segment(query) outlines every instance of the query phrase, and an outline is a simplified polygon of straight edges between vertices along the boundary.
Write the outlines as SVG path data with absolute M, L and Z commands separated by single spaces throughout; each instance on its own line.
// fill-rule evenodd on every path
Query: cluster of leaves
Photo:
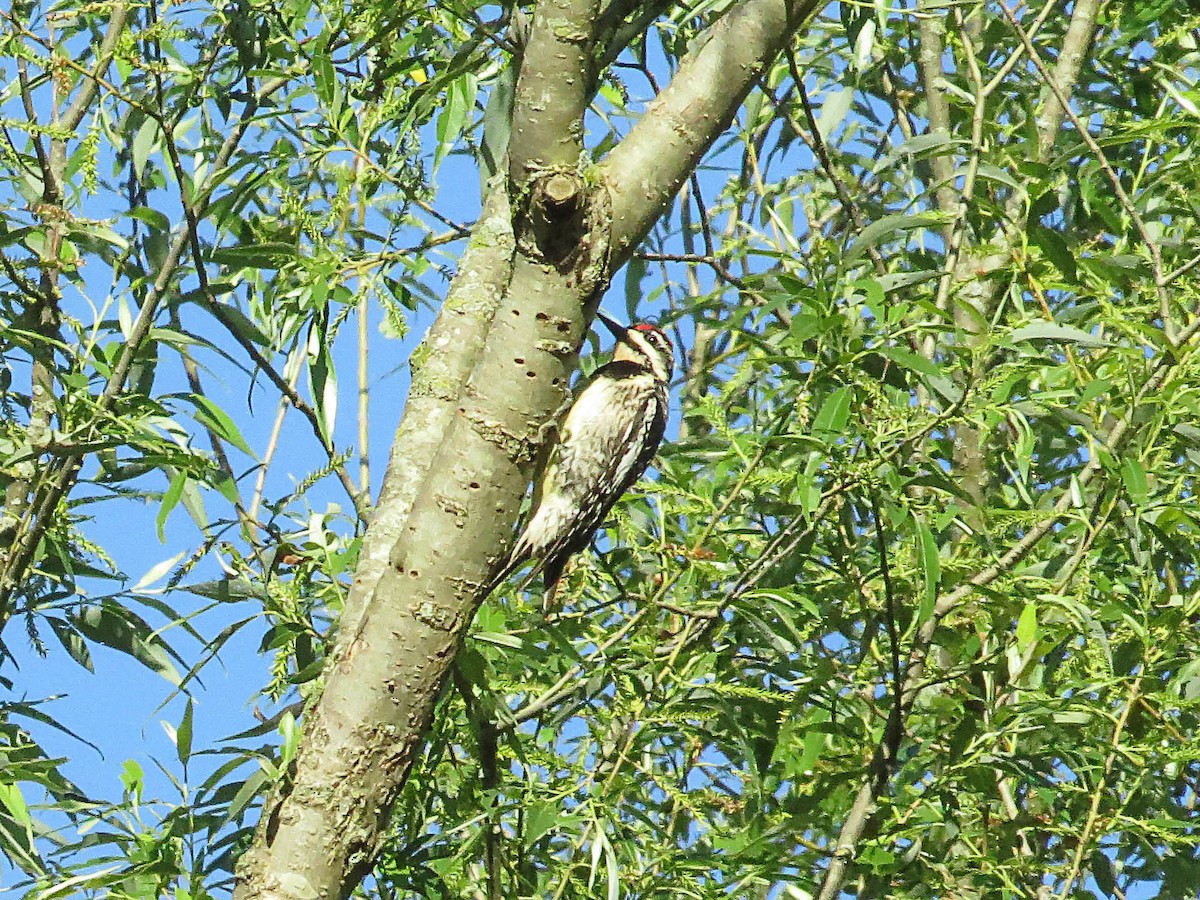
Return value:
M 951 133 L 903 137 L 906 99 L 928 89 L 911 66 L 922 40 L 892 13 L 813 26 L 795 51 L 832 162 L 821 164 L 788 63 L 781 63 L 748 105 L 741 133 L 714 156 L 628 274 L 630 310 L 657 303 L 695 355 L 681 394 L 682 438 L 661 452 L 657 480 L 621 504 L 596 556 L 584 556 L 569 575 L 562 608 L 543 620 L 522 595 L 486 602 L 460 660 L 462 679 L 442 703 L 422 768 L 408 783 L 396 817 L 397 839 L 379 873 L 400 896 L 475 897 L 494 819 L 502 836 L 501 882 L 519 896 L 817 896 L 849 818 L 860 812 L 873 823 L 852 845 L 849 881 L 831 884 L 860 896 L 1124 896 L 1140 889 L 1187 897 L 1200 872 L 1196 829 L 1198 676 L 1195 500 L 1198 295 L 1188 278 L 1198 225 L 1188 196 L 1197 123 L 1186 74 L 1196 59 L 1195 24 L 1134 6 L 1110 7 L 1079 79 L 1078 102 L 1098 136 L 1102 157 L 1067 123 L 1046 160 L 1037 159 L 1037 112 L 1048 93 L 1018 34 L 998 11 L 972 6 L 946 40 L 959 65 L 946 77 Z M 934 161 L 973 171 L 977 189 L 961 213 L 938 205 Z M 989 79 L 1017 57 L 979 106 L 966 55 Z M 1038 46 L 1061 47 L 1067 20 L 1036 31 Z M 1137 89 L 1148 57 L 1169 97 Z M 503 777 L 491 787 L 493 752 Z
M 256 802 L 294 751 L 294 701 L 312 686 L 357 553 L 370 484 L 364 430 L 339 408 L 338 358 L 367 371 L 369 342 L 402 336 L 419 302 L 435 298 L 431 252 L 465 233 L 449 218 L 426 217 L 432 173 L 469 123 L 467 114 L 446 115 L 446 97 L 463 96 L 468 111 L 497 51 L 477 3 L 389 5 L 359 3 L 103 4 L 14 2 L 0 38 L 2 140 L 0 147 L 0 545 L 0 627 L 18 618 L 35 653 L 69 658 L 89 671 L 104 650 L 123 652 L 165 678 L 163 705 L 201 685 L 201 670 L 247 628 L 274 662 L 261 694 L 281 705 L 262 724 L 213 747 L 192 747 L 192 702 L 166 727 L 179 753 L 150 779 L 136 760 L 127 764 L 120 799 L 89 797 L 62 773 L 73 762 L 45 753 L 30 732 L 72 733 L 45 702 L 6 703 L 0 714 L 5 768 L 0 783 L 0 849 L 29 888 L 49 897 L 102 891 L 118 896 L 206 896 L 228 882 Z M 170 550 L 140 578 L 127 578 L 125 564 L 146 565 L 144 550 L 131 554 L 112 525 L 150 503 L 149 528 Z M 23 656 L 7 629 L 0 660 L 11 667 Z M 436 128 L 446 150 L 430 159 L 421 134 Z M 166 779 L 168 797 L 142 796 Z M 94 753 L 83 734 L 76 745 L 82 757 Z M 4 683 L 26 694 L 18 676 Z
M 485 603 L 396 814 L 395 838 L 376 871 L 379 892 L 420 897 L 478 897 L 493 822 L 500 829 L 500 878 L 514 896 L 816 896 L 838 858 L 854 857 L 845 888 L 863 896 L 1115 896 L 1140 886 L 1185 897 L 1197 881 L 1197 589 L 1197 293 L 1193 286 L 1196 22 L 1163 3 L 1107 6 L 1073 92 L 1096 145 L 1068 124 L 1039 158 L 1038 117 L 1051 95 L 1014 25 L 994 6 L 961 6 L 939 31 L 955 64 L 931 82 L 915 65 L 931 38 L 912 9 L 850 8 L 813 24 L 772 71 L 626 275 L 630 315 L 658 308 L 693 354 L 680 391 L 681 437 L 661 454 L 655 479 L 618 506 L 599 555 L 583 554 L 549 618 L 512 591 Z M 86 798 L 26 729 L 62 726 L 36 701 L 0 708 L 0 849 L 44 895 L 207 896 L 226 884 L 261 791 L 286 771 L 297 746 L 293 702 L 312 689 L 358 548 L 359 523 L 331 501 L 362 509 L 366 476 L 352 477 L 338 415 L 337 338 L 374 304 L 397 335 L 420 300 L 434 300 L 430 252 L 461 237 L 428 178 L 459 147 L 490 169 L 505 115 L 500 29 L 481 4 L 241 3 L 223 9 L 139 6 L 118 33 L 111 72 L 89 81 L 110 11 L 20 4 L 0 45 L 6 141 L 0 143 L 0 242 L 8 282 L 0 288 L 0 476 L 13 535 L 45 529 L 1 609 L 22 618 L 40 650 L 51 635 L 84 667 L 98 644 L 124 651 L 187 690 L 232 635 L 251 627 L 275 662 L 263 690 L 281 709 L 218 747 L 193 748 L 191 703 L 173 725 L 172 798 L 147 802 L 142 768 L 128 764 L 120 799 Z M 590 145 L 603 154 L 723 3 L 696 3 L 667 13 L 602 77 Z M 160 538 L 181 506 L 201 537 L 132 586 L 100 594 L 97 579 L 124 579 L 92 521 L 124 502 L 155 502 Z M 204 389 L 204 360 L 244 374 L 245 395 L 300 416 L 319 461 L 290 488 L 265 479 L 277 441 Z M 62 129 L 50 114 L 92 82 L 97 90 L 77 128 Z M 49 197 L 38 144 L 63 147 L 62 198 Z M 1033 37 L 1055 57 L 1069 17 L 1048 16 Z M 867 784 L 872 826 L 837 852 Z M 923 134 L 934 88 L 947 104 L 948 132 Z M 644 27 L 661 9 L 650 3 L 606 28 Z M 197 643 L 174 647 L 160 622 Z M 218 557 L 225 577 L 200 575 Z

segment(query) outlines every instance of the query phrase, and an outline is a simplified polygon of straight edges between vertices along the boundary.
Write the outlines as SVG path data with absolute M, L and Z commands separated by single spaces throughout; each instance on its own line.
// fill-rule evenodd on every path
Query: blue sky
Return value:
M 175 800 L 171 780 L 157 768 L 155 761 L 174 774 L 180 770 L 165 724 L 178 725 L 186 702 L 180 695 L 163 705 L 174 689 L 168 682 L 123 654 L 93 645 L 95 676 L 77 665 L 48 638 L 49 655 L 39 657 L 14 620 L 5 639 L 15 655 L 1 672 L 15 681 L 14 696 L 27 699 L 55 698 L 43 710 L 97 746 L 95 750 L 60 732 L 35 724 L 29 728 L 52 754 L 69 758 L 63 769 L 89 795 L 117 799 L 122 794 L 121 776 L 126 760 L 135 759 L 147 776 L 146 796 Z M 255 726 L 255 703 L 266 713 L 274 711 L 268 701 L 254 694 L 267 681 L 270 659 L 257 649 L 265 626 L 256 622 L 235 635 L 189 691 L 194 701 L 194 747 L 212 747 L 222 738 Z M 202 536 L 181 506 L 170 515 L 163 544 L 155 536 L 156 503 L 130 501 L 97 506 L 97 518 L 86 526 L 86 533 L 111 554 L 133 583 L 164 560 L 196 545 Z M 371 401 L 372 495 L 377 492 L 408 385 L 407 357 L 432 320 L 433 311 L 422 306 L 410 321 L 410 334 L 400 342 L 378 336 L 379 309 L 372 312 Z M 208 395 L 235 416 L 252 447 L 263 447 L 275 412 L 269 388 L 258 393 L 252 416 L 246 412 L 245 376 L 215 354 L 198 353 Z M 436 176 L 438 210 L 461 223 L 473 220 L 479 205 L 479 178 L 473 161 L 462 154 L 447 157 Z M 325 461 L 307 425 L 292 412 L 285 435 L 286 452 L 272 469 L 270 494 L 281 495 Z M 334 349 L 342 380 L 336 443 L 342 447 L 354 445 L 354 329 L 346 328 Z M 255 612 L 256 603 L 223 606 L 204 614 L 194 624 L 204 635 L 213 636 L 232 623 Z M 335 504 L 348 509 L 347 498 L 332 478 L 310 493 L 308 501 L 317 512 Z M 178 366 L 165 367 L 157 391 L 188 391 Z M 625 311 L 625 284 L 619 278 L 604 302 L 605 307 L 620 317 Z M 208 601 L 177 591 L 167 599 L 185 612 L 204 607 Z M 707 200 L 712 203 L 723 183 L 724 172 L 702 172 Z M 221 577 L 220 567 L 208 559 L 187 580 L 193 582 Z M 186 658 L 193 659 L 201 648 L 188 637 L 168 635 Z M 432 269 L 425 282 L 440 297 L 448 283 Z M 807 171 L 812 162 L 793 147 L 798 170 Z M 192 780 L 217 761 L 196 760 Z M 114 215 L 121 210 L 97 208 L 87 211 L 99 219 Z M 662 312 L 662 297 L 647 306 L 650 313 Z M 711 284 L 710 274 L 702 269 L 697 273 L 704 287 Z M 434 147 L 433 124 L 427 131 L 425 147 Z M 234 358 L 245 358 L 235 346 L 224 347 Z M 659 283 L 658 272 L 651 272 L 646 287 Z M 96 592 L 113 589 L 111 585 L 91 583 Z M 102 297 L 109 285 L 96 283 L 95 292 Z M 450 247 L 444 261 L 452 266 L 455 248 Z M 206 334 L 218 334 L 209 321 Z

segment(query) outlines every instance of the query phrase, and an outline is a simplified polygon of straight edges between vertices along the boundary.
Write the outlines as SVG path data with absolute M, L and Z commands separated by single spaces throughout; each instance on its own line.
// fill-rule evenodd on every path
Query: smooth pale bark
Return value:
M 817 8 L 815 1 L 787 2 L 741 2 L 712 27 L 696 48 L 686 56 L 670 84 L 649 106 L 647 112 L 601 166 L 611 191 L 613 212 L 612 241 L 615 266 L 623 264 L 658 219 L 715 138 L 725 130 L 759 74 L 777 56 L 784 43 Z
M 640 241 L 812 5 L 781 0 L 748 0 L 725 17 L 684 61 L 677 78 L 598 173 L 581 173 L 581 133 L 597 2 L 553 0 L 538 5 L 517 86 L 509 151 L 509 184 L 496 184 L 448 300 L 418 357 L 413 386 L 382 493 L 319 700 L 308 709 L 294 770 L 267 801 L 253 844 L 239 863 L 236 898 L 329 898 L 348 895 L 369 870 L 386 835 L 391 807 L 421 748 L 449 666 L 478 606 L 482 587 L 509 540 L 545 428 L 562 405 L 586 326 L 614 270 Z

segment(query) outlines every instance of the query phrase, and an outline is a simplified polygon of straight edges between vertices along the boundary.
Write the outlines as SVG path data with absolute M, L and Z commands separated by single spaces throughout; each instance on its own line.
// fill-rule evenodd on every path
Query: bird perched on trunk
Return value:
M 544 608 L 549 608 L 568 558 L 585 548 L 613 505 L 647 468 L 664 436 L 668 409 L 668 387 L 674 363 L 672 343 L 664 331 L 651 323 L 638 323 L 627 328 L 600 311 L 597 316 L 618 340 L 611 361 L 597 370 L 575 399 L 562 422 L 534 495 L 533 511 L 511 551 L 488 585 L 488 592 L 532 559 L 535 565 L 523 584 L 528 584 L 540 571 L 544 582 Z

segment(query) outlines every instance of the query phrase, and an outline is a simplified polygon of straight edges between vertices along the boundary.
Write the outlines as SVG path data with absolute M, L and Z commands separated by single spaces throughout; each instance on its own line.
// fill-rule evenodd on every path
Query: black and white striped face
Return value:
M 627 329 L 620 341 L 635 352 L 636 356 L 629 357 L 647 367 L 658 381 L 665 384 L 670 379 L 674 364 L 673 345 L 665 332 L 656 326 L 648 323 L 638 323 Z M 625 355 L 620 352 L 619 346 L 614 358 L 619 358 Z
M 647 369 L 659 383 L 666 384 L 670 379 L 674 366 L 673 345 L 666 333 L 659 327 L 649 323 L 638 323 L 627 328 L 603 312 L 597 311 L 598 318 L 618 340 L 613 357 L 614 361 L 631 361 Z

